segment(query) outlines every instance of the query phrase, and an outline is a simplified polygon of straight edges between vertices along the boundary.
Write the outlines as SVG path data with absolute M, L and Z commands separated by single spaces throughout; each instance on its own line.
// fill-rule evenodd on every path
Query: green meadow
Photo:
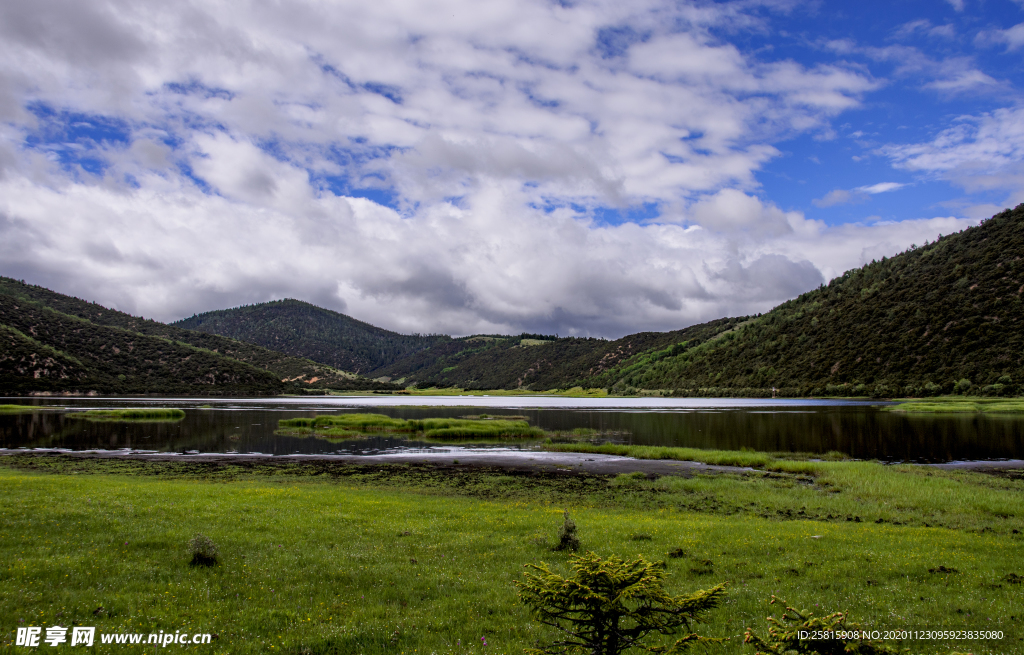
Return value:
M 740 638 L 747 625 L 764 634 L 772 594 L 820 614 L 842 609 L 864 627 L 879 630 L 1001 630 L 1002 640 L 885 642 L 918 653 L 1024 653 L 1021 598 L 1024 561 L 1021 477 L 853 462 L 788 462 L 796 470 L 649 479 L 640 473 L 609 478 L 552 471 L 531 474 L 431 465 L 375 467 L 319 463 L 214 464 L 10 456 L 0 458 L 0 562 L 1 651 L 11 652 L 16 626 L 86 625 L 103 632 L 215 632 L 213 645 L 175 648 L 214 653 L 371 653 L 422 654 L 517 653 L 553 635 L 532 620 L 517 598 L 513 582 L 522 577 L 524 564 L 544 561 L 565 574 L 570 554 L 551 551 L 564 507 L 578 524 L 583 550 L 668 561 L 667 591 L 680 594 L 727 581 L 728 599 L 699 631 L 730 640 L 708 652 L 751 653 Z M 198 532 L 214 539 L 220 562 L 213 567 L 190 566 L 186 544 Z M 96 652 L 132 652 L 131 646 L 97 645 Z

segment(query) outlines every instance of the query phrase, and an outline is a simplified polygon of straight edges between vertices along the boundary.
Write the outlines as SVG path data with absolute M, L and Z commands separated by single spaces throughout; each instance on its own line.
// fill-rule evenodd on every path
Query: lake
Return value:
M 458 451 L 465 448 L 538 448 L 540 441 L 443 445 L 385 437 L 337 442 L 275 435 L 279 419 L 345 412 L 374 412 L 400 418 L 455 417 L 480 414 L 525 416 L 531 424 L 550 431 L 569 433 L 579 428 L 597 431 L 591 438 L 620 443 L 725 449 L 819 453 L 839 451 L 860 459 L 925 462 L 1024 458 L 1024 417 L 971 415 L 911 416 L 886 411 L 880 402 L 796 399 L 580 398 L 544 396 L 400 396 L 383 395 L 286 398 L 9 398 L 0 403 L 34 404 L 38 412 L 0 415 L 0 448 L 58 448 L 74 450 L 127 449 L 172 452 L 295 454 L 378 454 L 383 452 Z M 69 410 L 146 406 L 182 408 L 186 418 L 175 422 L 98 422 L 66 416 Z

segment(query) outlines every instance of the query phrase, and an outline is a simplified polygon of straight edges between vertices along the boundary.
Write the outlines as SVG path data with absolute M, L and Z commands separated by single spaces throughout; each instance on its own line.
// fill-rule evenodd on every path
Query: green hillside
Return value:
M 992 217 L 980 225 L 852 271 L 761 316 L 748 318 L 715 339 L 678 345 L 669 350 L 645 353 L 584 382 L 590 385 L 674 390 L 683 395 L 727 395 L 736 391 L 761 395 L 774 386 L 787 395 L 838 395 L 923 396 L 951 393 L 1006 395 L 1019 393 L 1024 376 L 1024 226 L 1023 205 Z
M 422 387 L 457 387 L 469 389 L 505 389 L 526 388 L 538 390 L 586 385 L 587 381 L 617 367 L 641 353 L 668 347 L 680 341 L 706 339 L 735 325 L 735 319 L 722 319 L 679 331 L 663 333 L 649 332 L 634 334 L 615 341 L 590 338 L 533 339 L 528 337 L 474 336 L 441 343 L 379 370 L 375 374 Z
M 195 315 L 172 324 L 177 327 L 229 337 L 321 363 L 343 370 L 366 374 L 436 344 L 451 340 L 446 336 L 401 335 L 357 320 L 345 315 L 297 300 L 287 299 Z
M 16 393 L 35 391 L 95 391 L 103 393 L 254 394 L 293 392 L 306 388 L 365 389 L 394 388 L 331 367 L 222 337 L 189 331 L 137 317 L 8 278 L 0 279 L 0 391 Z

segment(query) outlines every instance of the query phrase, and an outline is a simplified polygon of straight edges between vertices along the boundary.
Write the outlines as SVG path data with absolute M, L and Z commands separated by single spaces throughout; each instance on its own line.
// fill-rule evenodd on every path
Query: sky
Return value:
M 405 333 L 537 333 L 614 338 L 639 331 L 677 329 L 714 318 L 759 313 L 864 264 L 963 229 L 1024 200 L 1024 0 L 755 1 L 719 2 L 527 0 L 316 0 L 142 3 L 126 0 L 6 0 L 0 4 L 0 274 L 167 322 L 201 312 L 291 297 Z

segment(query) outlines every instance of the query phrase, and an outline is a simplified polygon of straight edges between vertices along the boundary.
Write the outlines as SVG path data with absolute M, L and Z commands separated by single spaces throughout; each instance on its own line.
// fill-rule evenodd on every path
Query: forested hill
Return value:
M 639 354 L 669 348 L 682 341 L 698 341 L 709 338 L 734 326 L 743 319 L 722 319 L 678 331 L 661 333 L 653 332 L 638 333 L 613 341 L 590 338 L 533 338 L 537 335 L 503 336 L 476 336 L 451 340 L 415 354 L 373 373 L 409 385 L 466 388 L 470 389 L 521 388 L 543 390 L 589 384 L 590 380 L 602 378 Z
M 311 388 L 364 389 L 393 388 L 328 366 L 223 337 L 189 331 L 134 316 L 13 279 L 0 277 L 0 391 L 9 393 L 56 392 L 219 394 L 273 394 Z
M 242 307 L 208 312 L 172 323 L 177 327 L 229 337 L 295 356 L 323 363 L 342 370 L 364 373 L 383 367 L 435 344 L 450 340 L 447 336 L 402 335 L 359 321 L 348 316 L 301 301 L 286 299 Z
M 1024 389 L 1024 228 L 1024 204 L 966 230 L 854 270 L 763 315 L 749 319 L 716 339 L 676 346 L 676 353 L 645 353 L 584 383 L 590 385 L 672 390 L 687 395 L 765 394 L 770 387 L 780 388 L 785 395 L 837 395 L 914 396 L 956 392 L 1014 395 Z

